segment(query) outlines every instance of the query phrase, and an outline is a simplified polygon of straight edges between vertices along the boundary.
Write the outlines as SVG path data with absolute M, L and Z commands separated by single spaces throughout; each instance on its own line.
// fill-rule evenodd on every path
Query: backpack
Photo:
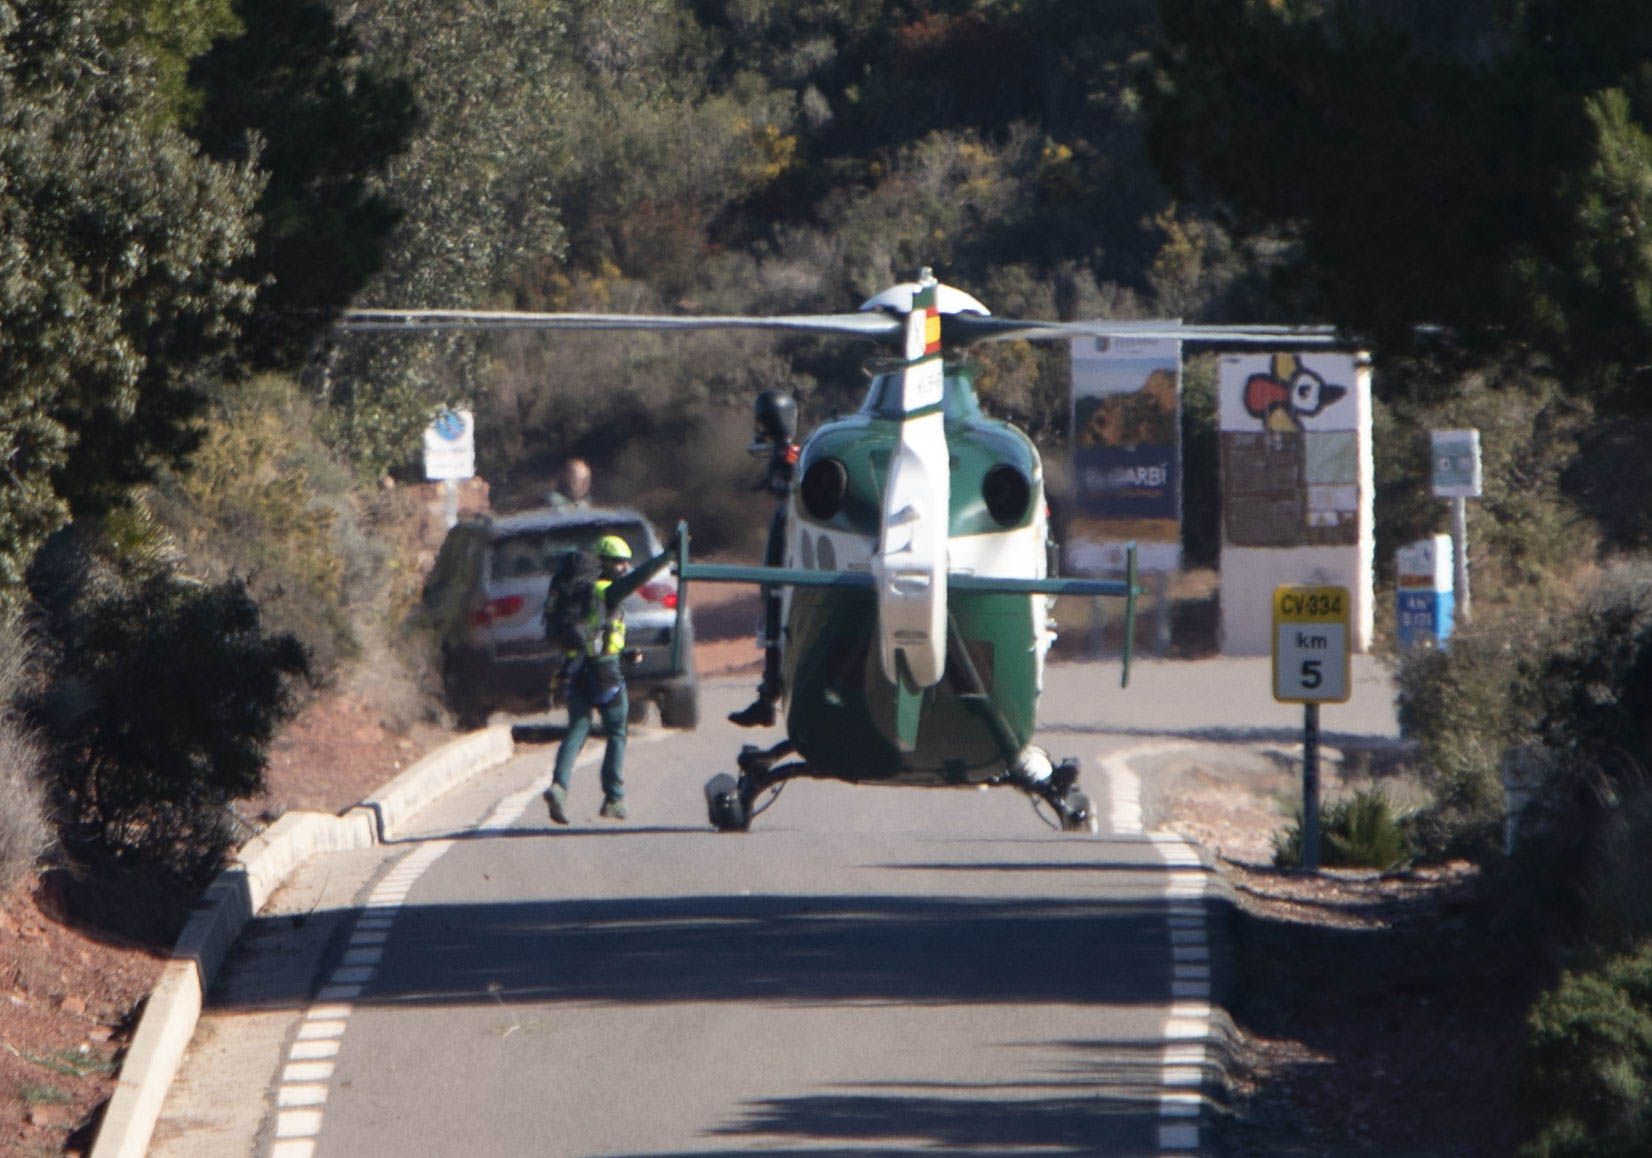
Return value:
M 562 651 L 576 651 L 583 655 L 589 652 L 594 631 L 599 629 L 604 616 L 598 613 L 596 583 L 602 573 L 596 557 L 588 551 L 574 550 L 563 556 L 549 582 L 543 616 L 545 635 L 548 642 Z

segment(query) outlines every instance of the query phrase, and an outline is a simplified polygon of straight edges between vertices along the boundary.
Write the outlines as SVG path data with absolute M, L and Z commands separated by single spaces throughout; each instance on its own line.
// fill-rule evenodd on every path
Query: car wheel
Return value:
M 487 725 L 490 713 L 488 707 L 482 703 L 476 695 L 472 683 L 450 657 L 443 665 L 442 674 L 444 698 L 459 730 L 469 731 L 479 729 Z
M 666 686 L 660 701 L 661 723 L 667 728 L 692 729 L 697 727 L 699 716 L 698 688 L 696 682 L 687 682 L 680 684 Z

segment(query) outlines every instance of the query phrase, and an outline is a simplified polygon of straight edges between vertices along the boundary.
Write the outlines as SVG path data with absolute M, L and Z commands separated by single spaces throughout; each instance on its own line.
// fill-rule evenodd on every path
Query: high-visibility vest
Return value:
M 594 585 L 596 598 L 593 602 L 590 638 L 592 642 L 590 654 L 594 656 L 609 655 L 618 655 L 624 650 L 626 631 L 623 611 L 617 607 L 608 616 L 606 594 L 613 581 L 607 578 L 599 578 Z

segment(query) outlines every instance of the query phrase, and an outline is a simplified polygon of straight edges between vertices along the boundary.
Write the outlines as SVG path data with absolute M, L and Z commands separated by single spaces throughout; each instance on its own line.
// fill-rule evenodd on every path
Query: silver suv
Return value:
M 449 531 L 423 588 L 423 604 L 435 627 L 445 699 L 461 727 L 481 727 L 492 710 L 539 711 L 551 706 L 550 683 L 562 657 L 545 640 L 542 616 L 550 578 L 562 556 L 575 549 L 590 549 L 604 535 L 618 535 L 630 545 L 638 562 L 663 550 L 655 530 L 639 512 L 625 509 L 543 509 L 502 516 L 483 516 L 462 520 Z M 685 617 L 680 666 L 672 667 L 672 643 L 677 617 L 676 585 L 669 574 L 661 574 L 625 601 L 628 688 L 633 722 L 645 719 L 650 701 L 659 703 L 661 722 L 667 727 L 694 728 L 698 720 L 698 692 L 693 656 L 692 620 Z

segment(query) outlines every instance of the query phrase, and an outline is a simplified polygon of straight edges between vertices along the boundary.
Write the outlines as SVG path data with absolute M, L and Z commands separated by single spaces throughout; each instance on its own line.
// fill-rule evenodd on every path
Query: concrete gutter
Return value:
M 204 892 L 147 1001 L 123 1063 L 116 1089 L 107 1105 L 91 1153 L 92 1158 L 143 1158 L 168 1091 L 192 1038 L 207 992 L 244 927 L 295 869 L 314 855 L 365 848 L 390 842 L 414 814 L 472 775 L 510 759 L 515 750 L 509 726 L 498 726 L 471 733 L 436 750 L 341 816 L 309 812 L 290 812 L 244 846 Z

